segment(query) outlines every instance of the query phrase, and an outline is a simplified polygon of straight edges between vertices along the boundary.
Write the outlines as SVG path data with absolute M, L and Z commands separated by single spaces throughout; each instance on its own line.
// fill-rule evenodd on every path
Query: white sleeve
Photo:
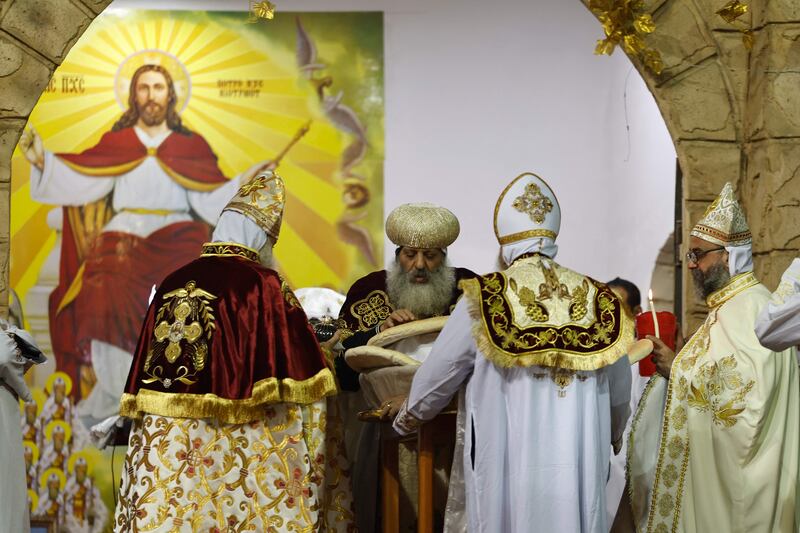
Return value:
M 430 353 L 414 376 L 409 396 L 395 419 L 394 430 L 403 435 L 411 433 L 420 422 L 432 419 L 447 405 L 463 383 L 471 374 L 474 366 L 477 349 L 471 333 L 472 323 L 466 301 L 463 297 L 457 304 L 446 324 L 437 339 Z
M 755 331 L 761 345 L 774 351 L 782 351 L 793 346 L 800 345 L 800 258 L 796 258 L 784 273 L 778 287 L 756 321 Z
M 239 189 L 240 185 L 241 174 L 210 192 L 188 191 L 187 196 L 189 202 L 193 210 L 202 218 L 212 226 L 216 224 L 222 210 L 233 197 Z
M 608 373 L 611 409 L 611 430 L 612 442 L 616 452 L 621 444 L 628 419 L 631 413 L 630 402 L 632 378 L 628 356 L 624 356 L 607 368 Z
M 30 180 L 30 193 L 33 200 L 46 204 L 75 206 L 98 200 L 109 194 L 114 188 L 115 178 L 110 176 L 88 177 L 73 169 L 49 151 L 45 151 L 44 165 L 42 172 L 34 166 L 31 167 Z

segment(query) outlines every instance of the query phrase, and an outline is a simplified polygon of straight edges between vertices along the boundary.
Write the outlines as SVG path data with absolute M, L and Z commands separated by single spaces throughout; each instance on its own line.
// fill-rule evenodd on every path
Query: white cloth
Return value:
M 4 384 L 12 388 L 24 401 L 28 402 L 32 400 L 31 393 L 24 379 L 25 368 L 26 360 L 21 354 L 15 341 L 4 331 L 0 330 L 0 384 Z
M 761 344 L 771 350 L 782 351 L 790 347 L 800 345 L 800 258 L 796 258 L 784 273 L 777 289 L 773 292 L 769 301 L 758 317 L 755 327 L 755 331 Z
M 210 192 L 190 191 L 175 182 L 160 166 L 154 157 L 148 157 L 134 169 L 119 176 L 99 177 L 86 176 L 68 166 L 51 152 L 46 151 L 43 172 L 32 166 L 30 178 L 31 198 L 44 204 L 79 206 L 102 198 L 112 192 L 112 204 L 115 214 L 103 231 L 118 231 L 144 237 L 173 223 L 191 220 L 190 209 L 209 224 L 215 224 L 222 209 L 239 189 L 239 176 Z M 157 148 L 172 132 L 152 138 L 138 128 L 134 130 L 142 143 L 149 148 Z M 124 211 L 125 208 L 132 209 L 167 210 L 172 212 L 167 215 Z
M 731 277 L 747 272 L 753 271 L 752 245 L 748 244 L 749 245 L 733 246 L 726 246 L 725 249 L 729 254 L 729 270 Z
M 229 211 L 225 211 L 220 216 L 212 235 L 212 241 L 219 242 L 234 242 L 248 247 L 254 250 L 259 251 L 268 241 L 267 235 L 261 227 L 249 218 L 237 212 Z
M 466 444 L 463 458 L 469 531 L 498 533 L 539 531 L 548 532 L 606 532 L 605 492 L 611 441 L 621 438 L 629 410 L 630 374 L 627 359 L 623 357 L 615 364 L 597 371 L 577 372 L 561 398 L 558 387 L 550 378 L 549 369 L 540 367 L 502 369 L 493 364 L 479 352 L 471 333 L 473 325 L 466 302 L 463 298 L 456 306 L 432 351 L 415 376 L 408 400 L 395 422 L 395 430 L 404 433 L 402 418 L 410 416 L 422 421 L 431 419 L 443 409 L 465 381 Z M 474 467 L 471 457 L 474 449 Z
M 629 417 L 625 427 L 621 448 L 617 454 L 612 453 L 610 460 L 610 469 L 608 481 L 606 485 L 606 505 L 608 524 L 612 524 L 623 496 L 626 482 L 625 473 L 627 458 L 627 443 L 634 417 Z M 635 413 L 643 392 L 650 378 L 639 374 L 639 363 L 630 366 L 631 376 L 631 392 L 629 405 L 630 413 Z
M 19 402 L 7 388 L 0 386 L 0 532 L 29 532 L 29 524 L 25 466 L 20 419 Z
M 545 237 L 546 238 L 538 238 L 528 239 L 511 243 L 501 247 L 501 254 L 506 265 L 510 265 L 516 259 L 522 255 L 528 253 L 540 253 L 552 259 L 556 258 L 558 247 L 553 239 Z

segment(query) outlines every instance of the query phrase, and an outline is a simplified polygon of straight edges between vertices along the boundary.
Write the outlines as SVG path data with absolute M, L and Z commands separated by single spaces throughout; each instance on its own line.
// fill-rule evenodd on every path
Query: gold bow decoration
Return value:
M 643 13 L 645 3 L 641 0 L 589 0 L 589 8 L 598 18 L 603 26 L 606 37 L 598 41 L 595 50 L 595 54 L 602 55 L 611 55 L 616 47 L 621 46 L 628 55 L 637 57 L 641 60 L 645 67 L 656 75 L 660 75 L 663 69 L 663 62 L 658 51 L 647 46 L 644 41 L 644 36 L 655 31 L 655 24 L 650 13 Z
M 260 20 L 272 20 L 275 15 L 276 6 L 271 2 L 267 0 L 257 2 L 250 0 L 249 3 L 249 15 L 246 23 L 254 23 Z
M 750 25 L 739 20 L 743 16 L 749 12 L 749 6 L 739 0 L 731 0 L 716 12 L 724 21 L 731 25 L 737 30 L 742 33 L 742 40 L 744 45 L 747 50 L 751 50 L 754 43 L 754 37 Z M 738 26 L 737 22 L 741 23 L 744 26 Z

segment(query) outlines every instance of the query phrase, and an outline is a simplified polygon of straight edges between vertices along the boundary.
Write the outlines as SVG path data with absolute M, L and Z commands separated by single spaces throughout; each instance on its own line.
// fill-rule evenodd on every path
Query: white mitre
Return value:
M 753 270 L 752 251 L 752 238 L 745 214 L 736 198 L 732 185 L 729 181 L 724 186 L 718 197 L 709 205 L 702 218 L 691 230 L 691 235 L 709 242 L 725 247 L 729 254 L 729 270 L 732 277 Z
M 552 189 L 542 178 L 532 173 L 523 173 L 513 180 L 502 192 L 496 203 L 494 215 L 494 231 L 502 250 L 504 260 L 508 264 L 521 255 L 528 253 L 541 253 L 553 258 L 557 251 L 555 241 L 560 230 L 561 215 L 559 203 Z

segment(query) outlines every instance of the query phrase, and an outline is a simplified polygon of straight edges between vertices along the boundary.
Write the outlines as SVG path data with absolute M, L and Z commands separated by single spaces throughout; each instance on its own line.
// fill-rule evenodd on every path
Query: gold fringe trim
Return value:
M 274 403 L 286 403 L 311 404 L 337 392 L 336 382 L 332 373 L 328 368 L 324 368 L 314 376 L 301 382 L 288 378 L 280 379 L 268 378 L 255 383 L 251 398 L 236 400 L 222 398 L 212 394 L 170 393 L 141 389 L 134 395 L 126 393 L 122 395 L 120 406 L 120 415 L 129 418 L 140 418 L 146 414 L 183 418 L 214 419 L 231 424 L 242 424 L 264 418 L 267 407 Z
M 214 190 L 225 184 L 224 182 L 218 183 L 204 183 L 192 180 L 181 175 L 173 170 L 160 159 L 157 156 L 155 159 L 163 171 L 168 174 L 173 181 L 185 188 L 192 191 L 207 192 Z
M 118 165 L 114 165 L 105 167 L 94 167 L 84 166 L 67 160 L 62 158 L 59 158 L 62 162 L 72 169 L 83 174 L 94 177 L 117 176 L 128 172 L 132 170 L 142 163 L 147 157 L 143 157 L 130 162 Z
M 486 358 L 496 365 L 503 368 L 539 366 L 559 368 L 576 371 L 594 371 L 612 364 L 627 354 L 627 349 L 634 337 L 634 321 L 626 312 L 620 312 L 620 334 L 611 346 L 589 354 L 559 350 L 548 350 L 516 355 L 506 351 L 494 344 L 491 339 L 481 311 L 480 285 L 477 279 L 461 280 L 459 285 L 467 301 L 470 314 L 473 319 L 472 334 L 478 348 Z

